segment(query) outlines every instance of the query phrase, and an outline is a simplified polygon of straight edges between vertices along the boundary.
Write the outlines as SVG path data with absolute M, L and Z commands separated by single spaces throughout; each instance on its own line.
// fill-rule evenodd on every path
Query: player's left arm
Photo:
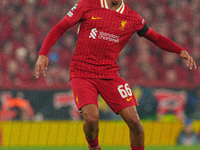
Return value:
M 173 52 L 179 54 L 181 58 L 186 59 L 187 61 L 187 66 L 191 69 L 195 69 L 196 71 L 197 67 L 197 66 L 194 60 L 185 49 L 184 49 L 178 45 L 170 39 L 164 36 L 159 34 L 151 28 L 150 28 L 146 25 L 144 25 L 143 29 L 137 33 L 141 36 L 142 36 L 151 41 L 160 48 L 164 50 L 169 52 Z

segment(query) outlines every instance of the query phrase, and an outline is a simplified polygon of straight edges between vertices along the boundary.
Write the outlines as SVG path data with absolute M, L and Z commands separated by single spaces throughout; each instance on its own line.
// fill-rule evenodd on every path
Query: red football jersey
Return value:
M 121 6 L 115 11 L 108 9 L 108 6 L 106 0 L 82 0 L 72 8 L 67 14 L 65 18 L 72 26 L 80 22 L 78 34 L 78 38 L 74 54 L 71 61 L 70 68 L 70 78 L 76 77 L 87 78 L 103 78 L 107 79 L 114 78 L 118 77 L 118 73 L 119 67 L 117 64 L 117 59 L 120 52 L 133 34 L 139 31 L 144 27 L 145 23 L 144 19 L 139 16 L 136 11 L 132 10 L 122 2 Z

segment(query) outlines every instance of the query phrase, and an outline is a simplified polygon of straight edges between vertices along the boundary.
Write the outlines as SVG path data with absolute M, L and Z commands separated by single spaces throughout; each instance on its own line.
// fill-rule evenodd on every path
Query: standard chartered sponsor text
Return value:
M 111 42 L 114 42 L 119 43 L 119 36 L 118 36 L 111 34 L 103 32 L 100 32 L 98 38 L 100 39 L 107 40 Z

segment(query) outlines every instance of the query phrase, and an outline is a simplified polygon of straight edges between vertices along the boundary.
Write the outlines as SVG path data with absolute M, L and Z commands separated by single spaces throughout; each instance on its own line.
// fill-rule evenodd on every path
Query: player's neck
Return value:
M 106 0 L 108 5 L 108 7 L 110 10 L 114 10 L 115 11 L 121 6 L 122 2 L 122 0 L 117 0 L 119 1 L 115 0 L 117 1 L 113 0 Z

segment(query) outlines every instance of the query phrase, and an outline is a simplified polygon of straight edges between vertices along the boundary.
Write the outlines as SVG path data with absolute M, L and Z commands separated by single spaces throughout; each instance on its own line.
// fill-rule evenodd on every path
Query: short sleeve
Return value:
M 135 16 L 136 30 L 138 31 L 136 31 L 139 36 L 141 36 L 145 34 L 149 29 L 149 28 L 146 23 L 146 22 L 139 14 L 135 12 Z
M 67 14 L 65 17 L 65 18 L 72 26 L 79 22 L 79 20 L 80 22 L 83 15 L 86 10 L 87 6 L 86 8 L 87 3 L 86 0 L 82 0 L 76 4 L 75 5 L 75 6 L 71 8 L 71 9 Z

